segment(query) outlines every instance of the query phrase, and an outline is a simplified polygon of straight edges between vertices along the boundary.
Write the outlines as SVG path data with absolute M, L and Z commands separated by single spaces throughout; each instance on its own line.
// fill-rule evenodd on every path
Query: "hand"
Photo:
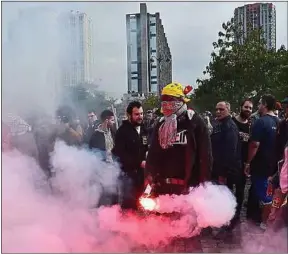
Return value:
M 153 177 L 150 175 L 148 175 L 145 179 L 144 184 L 146 187 L 149 183 L 152 187 L 153 181 Z
M 141 168 L 145 169 L 146 165 L 146 161 L 142 161 L 141 164 Z
M 250 177 L 251 176 L 250 173 L 250 164 L 246 163 L 244 166 L 244 174 L 247 176 L 245 177 Z

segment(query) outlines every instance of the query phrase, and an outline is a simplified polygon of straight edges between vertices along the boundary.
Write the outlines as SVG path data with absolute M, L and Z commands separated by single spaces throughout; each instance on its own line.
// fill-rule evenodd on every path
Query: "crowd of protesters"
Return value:
M 221 101 L 215 105 L 215 115 L 207 111 L 201 114 L 187 107 L 188 98 L 186 94 L 192 91 L 190 87 L 183 88 L 180 83 L 171 83 L 163 88 L 161 95 L 161 113 L 156 109 L 151 109 L 144 113 L 140 102 L 134 101 L 129 104 L 126 110 L 126 117 L 117 130 L 115 126 L 116 117 L 112 111 L 107 109 L 102 112 L 99 119 L 94 111 L 87 112 L 87 126 L 81 124 L 70 108 L 65 106 L 56 111 L 57 121 L 52 124 L 36 124 L 32 127 L 20 117 L 8 114 L 2 121 L 2 147 L 3 151 L 15 148 L 26 154 L 35 158 L 50 178 L 49 155 L 57 138 L 64 141 L 68 146 L 82 146 L 100 155 L 102 160 L 108 163 L 118 162 L 122 171 L 120 176 L 119 195 L 107 196 L 98 205 L 111 205 L 119 203 L 123 209 L 132 209 L 137 210 L 137 203 L 147 183 L 156 186 L 158 194 L 186 194 L 190 186 L 196 186 L 206 181 L 212 181 L 218 184 L 225 185 L 234 192 L 237 202 L 236 213 L 229 226 L 223 228 L 219 235 L 230 233 L 240 221 L 240 215 L 243 205 L 247 205 L 247 219 L 253 222 L 263 230 L 270 226 L 277 230 L 287 224 L 288 160 L 288 98 L 278 104 L 273 95 L 263 95 L 257 106 L 249 99 L 244 99 L 241 105 L 239 114 L 232 113 L 229 102 Z M 244 197 L 247 180 L 251 181 L 251 186 L 249 191 L 248 202 L 244 204 Z M 195 248 L 200 250 L 199 243 L 195 237 Z

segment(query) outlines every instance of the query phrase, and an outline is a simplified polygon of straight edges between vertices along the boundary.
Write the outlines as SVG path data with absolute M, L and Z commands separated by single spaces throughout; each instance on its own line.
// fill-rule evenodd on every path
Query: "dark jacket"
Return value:
M 89 142 L 89 149 L 95 150 L 93 151 L 95 152 L 99 152 L 101 155 L 104 161 L 106 161 L 107 157 L 106 150 L 106 144 L 104 132 L 98 129 L 92 135 Z M 114 143 L 115 141 L 115 134 L 112 129 L 111 131 L 111 135 L 113 140 Z
M 106 151 L 106 147 L 105 138 L 104 132 L 99 130 L 95 130 L 95 131 L 92 135 L 89 142 L 89 148 L 92 149 L 99 149 L 101 151 Z M 114 130 L 109 130 L 111 131 L 111 135 L 114 142 L 115 142 L 115 134 Z
M 186 156 L 184 156 L 185 160 L 185 164 L 190 170 L 191 175 L 188 184 L 190 186 L 197 186 L 202 182 L 209 181 L 211 176 L 212 159 L 211 146 L 209 134 L 208 129 L 202 118 L 196 113 L 192 110 L 189 110 L 177 119 L 178 125 L 182 125 L 186 128 L 187 134 L 187 145 L 185 150 Z M 172 161 L 178 158 L 173 156 L 169 157 L 163 156 L 167 152 L 161 148 L 158 138 L 158 132 L 159 128 L 163 122 L 165 118 L 161 118 L 155 126 L 153 133 L 152 142 L 150 147 L 146 164 L 146 168 L 147 172 L 153 176 L 161 174 L 162 178 L 165 174 L 165 168 L 163 168 L 163 160 L 170 162 L 177 165 L 177 161 Z M 175 167 L 175 171 L 179 171 L 177 167 Z M 182 176 L 183 180 L 185 180 L 186 176 Z M 179 150 L 183 149 L 180 145 Z M 168 178 L 171 176 L 166 176 Z
M 220 121 L 215 122 L 211 136 L 212 149 L 213 161 L 213 176 L 232 177 L 236 177 L 240 176 L 241 170 L 241 143 L 238 129 L 236 125 L 230 116 L 229 116 L 224 119 Z
M 135 128 L 128 120 L 124 120 L 122 124 L 116 132 L 115 139 L 115 144 L 114 148 L 112 152 L 119 162 L 122 170 L 127 173 L 135 172 L 136 170 L 140 169 L 141 163 L 146 157 L 146 153 L 148 149 L 148 134 L 146 130 L 142 124 L 140 131 L 140 135 Z
M 97 120 L 93 122 L 94 123 L 90 125 L 90 124 L 87 126 L 84 132 L 84 136 L 83 141 L 85 144 L 89 144 L 91 138 L 93 134 L 97 129 L 98 125 L 100 124 L 98 120 Z

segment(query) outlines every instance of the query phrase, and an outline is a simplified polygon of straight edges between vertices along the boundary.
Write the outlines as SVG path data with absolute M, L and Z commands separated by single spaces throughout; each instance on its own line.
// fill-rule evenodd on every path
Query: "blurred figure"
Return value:
M 109 110 L 104 110 L 101 114 L 100 118 L 101 122 L 98 126 L 98 127 L 92 135 L 89 142 L 89 148 L 92 149 L 99 149 L 103 154 L 103 159 L 107 162 L 113 162 L 112 157 L 112 150 L 114 146 L 115 132 L 114 134 L 113 129 L 115 122 L 115 118 L 113 112 Z
M 226 185 L 233 193 L 234 185 L 241 185 L 240 181 L 242 173 L 241 160 L 241 143 L 238 129 L 230 114 L 230 103 L 223 101 L 216 104 L 216 121 L 213 127 L 213 132 L 211 136 L 213 163 L 212 175 L 214 180 L 219 184 Z M 233 228 L 231 223 L 231 227 L 224 227 L 217 237 L 221 238 L 226 236 L 226 233 L 230 233 Z
M 205 111 L 205 113 L 203 115 L 204 122 L 205 122 L 208 128 L 210 134 L 212 134 L 213 130 L 213 125 L 212 127 L 211 120 L 212 116 L 211 112 L 207 111 Z
M 92 135 L 89 144 L 89 149 L 95 149 L 101 152 L 103 160 L 108 163 L 113 163 L 112 152 L 114 145 L 114 140 L 115 134 L 113 130 L 115 123 L 115 118 L 113 112 L 109 110 L 105 110 L 101 113 L 100 118 L 101 122 L 98 127 Z M 103 189 L 103 192 L 99 201 L 99 206 L 103 205 L 108 206 L 116 204 L 118 201 L 118 195 L 113 192 Z
M 145 115 L 145 117 L 143 123 L 146 129 L 147 127 L 147 129 L 151 128 L 154 122 L 153 116 L 153 112 L 152 110 L 148 110 Z
M 280 118 L 280 113 L 282 109 L 281 103 L 277 101 L 276 103 L 274 112 L 275 116 L 278 116 L 276 117 Z
M 83 132 L 81 127 L 80 124 L 77 124 L 74 118 L 75 118 L 74 113 L 70 107 L 64 106 L 58 109 L 56 113 L 57 115 L 57 124 L 55 136 L 56 136 L 55 139 L 59 138 L 59 139 L 64 141 L 67 145 L 72 146 L 80 146 L 82 143 L 83 136 Z
M 11 147 L 16 149 L 26 155 L 34 158 L 38 163 L 39 159 L 39 155 L 36 143 L 34 136 L 32 132 L 32 127 L 23 119 L 20 116 L 9 113 L 4 117 L 3 123 L 4 122 L 8 128 L 6 128 L 6 131 L 9 130 L 10 141 Z
M 96 114 L 95 111 L 90 110 L 88 113 L 87 117 L 88 119 L 88 124 L 84 131 L 84 136 L 83 140 L 85 144 L 89 144 L 91 138 L 93 134 L 96 130 L 98 126 L 99 122 Z
M 148 143 L 150 146 L 152 134 L 154 125 L 156 120 L 153 113 L 153 110 L 148 110 L 146 113 L 143 123 L 148 133 Z
M 163 115 L 156 124 L 153 133 L 152 142 L 148 153 L 146 169 L 147 175 L 147 183 L 154 187 L 155 193 L 159 195 L 171 194 L 179 195 L 188 193 L 190 187 L 198 186 L 199 184 L 210 180 L 211 174 L 211 165 L 212 159 L 210 138 L 207 127 L 201 117 L 194 111 L 187 108 L 188 99 L 185 92 L 188 89 L 184 89 L 180 83 L 171 83 L 164 87 L 161 94 L 161 104 Z M 195 252 L 203 252 L 199 236 L 195 236 L 189 241 L 193 247 Z
M 275 158 L 274 160 L 277 128 L 279 121 L 274 112 L 276 101 L 274 96 L 268 94 L 262 96 L 259 102 L 258 112 L 260 113 L 261 117 L 257 119 L 252 127 L 247 159 L 244 167 L 244 171 L 247 176 L 251 176 L 251 181 L 252 183 L 248 201 L 247 217 L 253 220 L 257 223 L 261 222 L 260 227 L 265 229 L 268 216 L 269 215 L 272 201 L 272 197 L 267 194 L 268 182 L 269 184 L 268 178 L 272 176 L 275 172 Z M 261 217 L 260 219 L 256 206 L 254 210 L 252 205 L 249 205 L 249 201 L 254 199 L 257 199 L 261 209 Z
M 250 118 L 252 113 L 253 107 L 253 103 L 250 99 L 246 99 L 241 103 L 240 108 L 240 114 L 235 117 L 232 118 L 232 119 L 238 128 L 240 137 L 241 145 L 241 150 L 242 154 L 241 159 L 242 162 L 241 169 L 239 177 L 239 181 L 237 181 L 236 186 L 236 191 L 235 195 L 237 200 L 237 207 L 235 217 L 233 221 L 238 222 L 240 218 L 240 214 L 244 198 L 244 193 L 246 182 L 246 177 L 244 173 L 244 164 L 247 160 L 248 152 L 248 144 L 250 137 L 250 131 L 251 123 Z
M 113 150 L 113 155 L 115 155 L 120 164 L 121 168 L 123 172 L 121 178 L 121 201 L 120 201 L 122 209 L 132 209 L 136 210 L 139 197 L 141 196 L 144 186 L 144 171 L 146 163 L 146 153 L 148 150 L 148 134 L 143 124 L 143 109 L 141 103 L 137 101 L 129 102 L 126 112 L 127 112 L 128 120 L 124 121 L 117 131 L 115 138 L 115 146 Z

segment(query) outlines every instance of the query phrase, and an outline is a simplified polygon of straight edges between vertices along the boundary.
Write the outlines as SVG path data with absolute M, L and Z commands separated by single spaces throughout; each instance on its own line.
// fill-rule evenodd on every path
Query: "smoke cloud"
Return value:
M 8 38 L 3 44 L 2 68 L 3 82 L 3 104 L 4 112 L 11 112 L 26 116 L 32 113 L 53 114 L 60 100 L 57 97 L 62 91 L 60 83 L 60 70 L 59 61 L 61 45 L 61 37 L 59 36 L 58 13 L 51 9 L 46 7 L 35 7 L 33 8 L 24 8 L 19 11 L 18 15 L 12 22 L 5 24 L 8 34 Z M 3 10 L 10 7 L 9 3 L 3 6 Z
M 162 212 L 180 211 L 182 215 L 178 219 L 162 216 L 150 215 L 146 217 L 132 212 L 123 214 L 119 206 L 96 208 L 102 191 L 113 193 L 117 192 L 119 169 L 116 165 L 105 165 L 98 156 L 87 150 L 67 146 L 61 142 L 57 142 L 51 158 L 54 176 L 50 182 L 37 164 L 35 160 L 16 151 L 3 153 L 3 228 L 2 232 L 3 238 L 3 252 L 122 252 L 131 251 L 140 246 L 145 246 L 152 249 L 164 244 L 168 245 L 172 239 L 181 237 L 186 238 L 199 234 L 202 228 L 209 226 L 218 227 L 229 222 L 235 211 L 236 202 L 229 190 L 223 186 L 216 186 L 209 184 L 193 189 L 188 196 L 162 196 L 159 200 Z M 216 204 L 222 206 L 221 213 L 214 209 Z

